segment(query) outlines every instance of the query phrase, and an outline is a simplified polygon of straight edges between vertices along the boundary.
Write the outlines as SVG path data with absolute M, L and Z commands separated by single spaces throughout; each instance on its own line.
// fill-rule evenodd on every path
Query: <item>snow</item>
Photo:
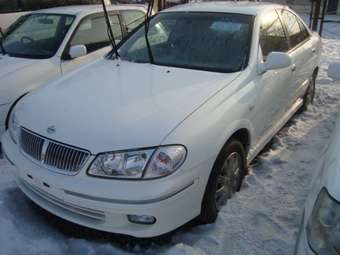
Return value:
M 251 174 L 247 176 L 240 192 L 229 201 L 223 208 L 215 224 L 203 226 L 187 226 L 180 229 L 174 234 L 171 242 L 163 244 L 145 244 L 133 241 L 123 237 L 86 229 L 67 222 L 55 217 L 33 205 L 16 186 L 11 173 L 13 169 L 4 159 L 0 159 L 0 254 L 112 254 L 116 255 L 137 254 L 194 255 L 216 254 L 249 255 L 257 254 L 270 255 L 292 254 L 300 222 L 305 200 L 313 177 L 318 169 L 318 162 L 333 130 L 337 114 L 340 109 L 340 83 L 335 83 L 325 75 L 329 63 L 340 58 L 340 24 L 326 24 L 324 30 L 322 63 L 317 83 L 315 103 L 307 112 L 297 115 L 285 126 L 260 155 L 251 166 Z

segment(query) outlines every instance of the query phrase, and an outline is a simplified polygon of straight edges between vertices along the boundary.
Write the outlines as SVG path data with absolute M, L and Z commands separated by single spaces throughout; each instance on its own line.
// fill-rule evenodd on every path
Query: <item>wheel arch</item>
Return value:
M 7 131 L 9 122 L 10 115 L 12 111 L 18 102 L 25 96 L 30 92 L 27 92 L 18 97 L 10 107 L 7 114 L 5 121 L 5 128 Z
M 249 120 L 243 120 L 237 121 L 233 123 L 227 131 L 224 136 L 224 139 L 221 139 L 222 143 L 220 144 L 219 153 L 223 150 L 227 143 L 234 139 L 235 139 L 241 142 L 245 149 L 246 153 L 248 153 L 251 146 L 252 137 L 253 127 Z
M 240 128 L 231 135 L 229 139 L 225 142 L 225 146 L 229 141 L 236 139 L 234 140 L 238 140 L 243 145 L 246 152 L 247 153 L 249 152 L 250 144 L 250 131 L 246 128 Z

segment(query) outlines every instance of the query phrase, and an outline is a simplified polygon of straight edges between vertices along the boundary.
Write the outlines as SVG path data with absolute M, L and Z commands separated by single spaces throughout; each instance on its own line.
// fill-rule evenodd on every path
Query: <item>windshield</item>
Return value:
M 5 49 L 5 53 L 11 56 L 17 57 L 39 59 L 50 58 L 55 54 L 74 20 L 74 16 L 53 14 L 33 14 L 29 15 L 26 15 L 22 17 L 8 29 L 2 41 L 3 47 Z
M 228 13 L 174 12 L 172 13 L 161 13 L 157 15 L 151 20 L 148 35 L 149 42 L 154 61 L 154 64 L 219 72 L 235 72 L 243 69 L 247 66 L 249 52 L 253 17 L 248 15 L 234 14 Z M 145 36 L 145 30 L 143 25 L 138 30 L 127 39 L 119 48 L 119 53 L 122 60 L 130 61 L 140 63 L 145 63 L 149 62 L 149 56 Z

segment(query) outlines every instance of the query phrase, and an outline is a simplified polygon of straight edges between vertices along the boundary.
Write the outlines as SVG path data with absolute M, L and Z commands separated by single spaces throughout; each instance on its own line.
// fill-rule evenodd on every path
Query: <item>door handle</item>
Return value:
M 316 53 L 316 49 L 314 48 L 312 48 L 312 53 Z
M 296 69 L 296 64 L 293 64 L 291 67 L 291 71 L 294 72 Z

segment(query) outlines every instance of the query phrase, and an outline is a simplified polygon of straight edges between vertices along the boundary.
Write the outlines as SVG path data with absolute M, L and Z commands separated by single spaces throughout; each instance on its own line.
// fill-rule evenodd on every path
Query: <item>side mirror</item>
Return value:
M 73 45 L 75 46 L 71 46 L 69 50 L 69 55 L 71 58 L 72 59 L 78 58 L 86 55 L 87 53 L 87 49 L 85 45 Z
M 338 62 L 334 62 L 329 65 L 327 73 L 329 77 L 336 81 L 340 81 L 340 61 Z
M 260 69 L 261 73 L 265 72 L 265 71 L 278 69 L 285 68 L 289 67 L 292 63 L 292 59 L 291 58 L 287 53 L 279 52 L 271 52 L 267 57 L 265 62 L 260 65 Z

